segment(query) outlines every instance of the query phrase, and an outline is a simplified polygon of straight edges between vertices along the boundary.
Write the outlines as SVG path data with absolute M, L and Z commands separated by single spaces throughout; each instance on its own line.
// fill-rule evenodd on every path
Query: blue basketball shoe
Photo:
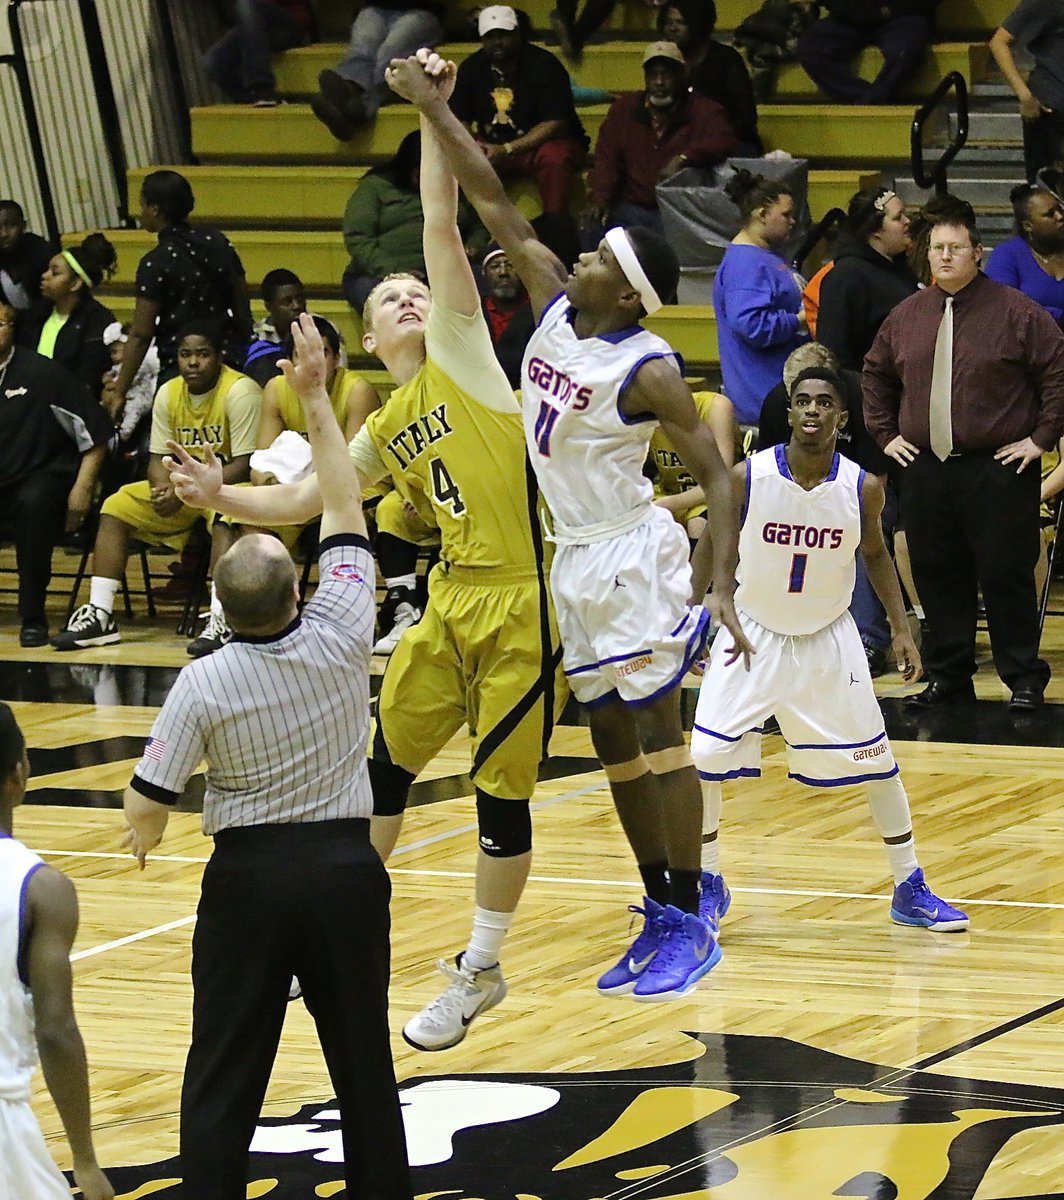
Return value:
M 703 871 L 701 875 L 699 914 L 701 918 L 715 933 L 719 931 L 721 922 L 730 907 L 731 901 L 731 894 L 721 874 Z
M 698 916 L 684 912 L 669 904 L 659 918 L 661 936 L 658 951 L 631 991 L 634 999 L 644 1001 L 670 1000 L 684 995 L 722 959 L 722 952 L 712 928 Z
M 922 869 L 917 868 L 907 879 L 895 886 L 890 913 L 891 919 L 899 924 L 925 927 L 933 931 L 948 932 L 963 931 L 969 929 L 969 918 L 965 913 L 951 906 L 933 894 L 925 883 Z
M 629 905 L 629 911 L 644 917 L 643 929 L 615 965 L 602 975 L 597 984 L 598 991 L 605 995 L 624 995 L 630 993 L 653 959 L 658 949 L 662 937 L 661 920 L 665 908 L 648 897 L 644 897 L 644 908 Z

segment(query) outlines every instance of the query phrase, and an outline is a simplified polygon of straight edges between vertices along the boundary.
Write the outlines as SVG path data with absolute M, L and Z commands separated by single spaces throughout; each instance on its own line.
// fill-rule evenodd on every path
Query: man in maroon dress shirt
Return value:
M 865 361 L 862 381 L 866 426 L 886 454 L 901 466 L 902 510 L 915 581 L 928 621 L 923 657 L 929 685 L 909 702 L 923 708 L 973 700 L 977 595 L 981 588 L 995 668 L 1012 694 L 1010 708 L 1026 712 L 1040 707 L 1051 670 L 1039 656 L 1039 625 L 1034 579 L 1039 543 L 1039 456 L 1056 446 L 1064 430 L 1064 334 L 1044 309 L 1017 290 L 990 280 L 979 271 L 982 247 L 971 210 L 931 229 L 928 258 L 935 283 L 898 304 L 885 320 Z

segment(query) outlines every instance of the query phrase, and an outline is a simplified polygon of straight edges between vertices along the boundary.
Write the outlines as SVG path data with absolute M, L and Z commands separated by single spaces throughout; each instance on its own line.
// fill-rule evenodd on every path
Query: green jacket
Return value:
M 350 272 L 382 277 L 392 272 L 425 269 L 423 253 L 423 216 L 419 194 L 398 188 L 383 175 L 370 173 L 363 178 L 348 201 L 342 223 L 345 246 L 351 258 Z M 459 202 L 459 225 L 466 240 L 483 240 L 486 244 L 487 238 L 468 205 Z

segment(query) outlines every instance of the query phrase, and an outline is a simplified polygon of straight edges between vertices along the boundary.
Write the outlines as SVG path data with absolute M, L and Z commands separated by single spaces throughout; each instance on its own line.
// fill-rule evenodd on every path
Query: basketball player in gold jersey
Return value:
M 442 539 L 442 561 L 433 572 L 426 615 L 400 639 L 383 679 L 369 766 L 374 795 L 374 843 L 385 859 L 394 846 L 410 786 L 419 772 L 464 723 L 470 727 L 480 840 L 476 886 L 476 909 L 470 941 L 453 965 L 440 963 L 449 986 L 403 1029 L 408 1043 L 433 1051 L 459 1043 L 474 1017 L 502 1000 L 508 989 L 499 966 L 500 950 L 529 871 L 531 852 L 529 801 L 550 737 L 560 685 L 560 648 L 543 566 L 535 487 L 528 475 L 519 407 L 494 353 L 457 224 L 457 188 L 428 126 L 424 127 L 421 178 L 426 266 L 433 292 L 410 274 L 386 278 L 369 296 L 364 315 L 364 348 L 381 359 L 398 385 L 385 406 L 371 414 L 350 447 L 364 485 L 387 474 L 406 498 L 420 492 L 431 501 Z M 201 465 L 176 446 L 171 478 L 184 501 L 258 524 L 303 522 L 321 510 L 320 493 L 314 476 L 297 485 L 252 489 L 223 487 L 216 464 Z

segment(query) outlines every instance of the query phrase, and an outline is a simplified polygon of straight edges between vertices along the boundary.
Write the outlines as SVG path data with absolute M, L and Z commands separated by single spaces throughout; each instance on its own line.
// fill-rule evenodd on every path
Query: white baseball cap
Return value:
M 518 26 L 518 19 L 515 11 L 511 6 L 497 5 L 492 5 L 482 9 L 479 14 L 478 21 L 478 35 L 482 37 L 489 32 L 496 30 L 511 31 L 516 30 Z

